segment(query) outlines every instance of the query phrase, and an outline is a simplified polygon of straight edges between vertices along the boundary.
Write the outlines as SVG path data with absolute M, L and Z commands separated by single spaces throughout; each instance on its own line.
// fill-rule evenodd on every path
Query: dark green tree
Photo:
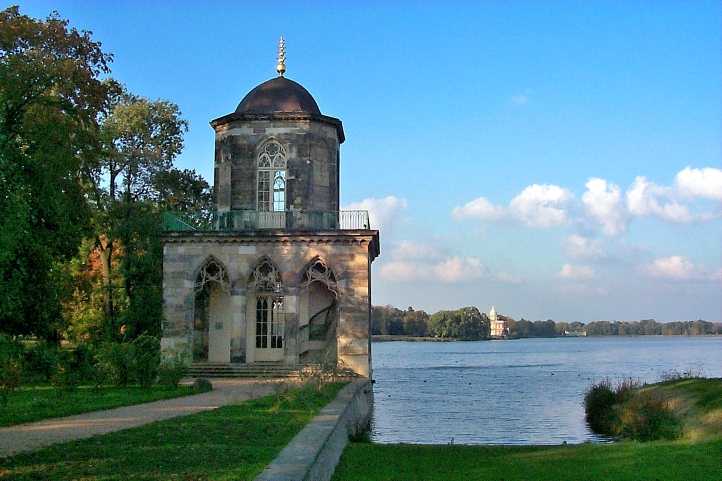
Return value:
M 91 33 L 70 28 L 67 21 L 53 14 L 44 20 L 37 20 L 21 14 L 17 6 L 0 11 L 0 281 L 0 330 L 13 334 L 34 334 L 55 339 L 61 326 L 61 301 L 65 294 L 61 264 L 76 254 L 80 241 L 88 231 L 88 211 L 79 175 L 83 165 L 94 162 L 100 150 L 98 116 L 105 110 L 112 85 L 101 81 L 100 76 L 108 73 L 111 56 L 104 53 L 99 42 L 92 40 Z

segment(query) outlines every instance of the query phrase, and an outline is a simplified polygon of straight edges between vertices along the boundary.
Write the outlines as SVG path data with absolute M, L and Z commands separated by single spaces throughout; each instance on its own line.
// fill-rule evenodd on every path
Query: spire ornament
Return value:
M 285 39 L 281 34 L 278 45 L 278 55 L 277 59 L 278 63 L 277 64 L 276 69 L 279 74 L 282 78 L 286 70 L 285 59 L 286 61 L 286 52 Z

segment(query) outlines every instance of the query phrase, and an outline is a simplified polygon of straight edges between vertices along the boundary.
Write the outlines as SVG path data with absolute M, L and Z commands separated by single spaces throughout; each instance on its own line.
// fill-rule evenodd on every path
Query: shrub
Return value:
M 675 439 L 681 435 L 681 423 L 670 407 L 667 399 L 658 392 L 648 391 L 641 391 L 619 407 L 619 419 L 618 434 L 623 437 L 643 441 L 648 441 L 662 439 Z
M 77 372 L 81 379 L 86 380 L 94 380 L 96 376 L 95 370 L 96 363 L 95 361 L 96 353 L 92 346 L 87 344 L 78 344 L 72 352 L 72 355 L 70 361 L 72 368 Z
M 212 383 L 208 379 L 202 378 L 196 378 L 193 384 L 193 390 L 199 393 L 207 392 L 212 390 Z
M 131 378 L 132 360 L 132 345 L 128 343 L 116 343 L 110 342 L 101 346 L 98 353 L 96 368 L 107 374 L 107 378 L 113 383 L 118 386 L 127 386 Z
M 179 351 L 168 356 L 161 362 L 159 369 L 159 375 L 158 380 L 159 384 L 173 387 L 177 387 L 181 380 L 184 376 L 186 371 L 186 365 L 184 361 L 184 357 Z
M 145 334 L 141 335 L 132 342 L 132 365 L 134 376 L 142 387 L 150 387 L 156 380 L 158 376 L 160 361 L 160 343 L 159 338 Z
M 80 374 L 69 362 L 63 361 L 58 364 L 56 370 L 51 377 L 51 382 L 57 390 L 58 395 L 62 395 L 65 391 L 74 391 L 80 383 Z
M 43 381 L 49 381 L 57 369 L 59 361 L 59 354 L 57 346 L 47 342 L 39 342 L 24 352 L 24 363 L 26 376 L 35 379 L 39 379 Z
M 617 397 L 611 383 L 607 378 L 601 381 L 592 385 L 586 392 L 584 398 L 585 414 L 587 422 L 592 430 L 600 434 L 613 435 L 615 431 L 616 416 L 614 410 L 614 406 L 617 401 Z
M 7 404 L 9 395 L 20 386 L 23 368 L 22 359 L 22 347 L 10 337 L 0 334 L 0 402 L 3 406 Z

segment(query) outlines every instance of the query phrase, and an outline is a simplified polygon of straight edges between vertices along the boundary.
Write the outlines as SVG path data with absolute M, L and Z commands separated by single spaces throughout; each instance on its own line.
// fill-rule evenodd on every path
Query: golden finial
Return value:
M 286 70 L 285 60 L 286 58 L 286 53 L 285 40 L 283 36 L 280 36 L 278 47 L 278 62 L 276 67 L 277 73 L 278 71 L 279 76 L 283 76 Z

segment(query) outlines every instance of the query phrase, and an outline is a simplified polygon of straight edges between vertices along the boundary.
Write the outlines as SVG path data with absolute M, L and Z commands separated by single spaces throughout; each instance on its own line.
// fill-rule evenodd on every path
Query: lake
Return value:
M 371 437 L 374 442 L 385 443 L 460 444 L 555 444 L 606 440 L 590 432 L 584 420 L 583 393 L 590 384 L 603 378 L 618 379 L 630 377 L 648 382 L 657 381 L 663 373 L 673 370 L 695 369 L 710 377 L 722 377 L 722 337 L 639 336 L 533 339 L 463 342 L 378 342 L 372 344 L 374 390 L 374 413 L 372 418 Z

